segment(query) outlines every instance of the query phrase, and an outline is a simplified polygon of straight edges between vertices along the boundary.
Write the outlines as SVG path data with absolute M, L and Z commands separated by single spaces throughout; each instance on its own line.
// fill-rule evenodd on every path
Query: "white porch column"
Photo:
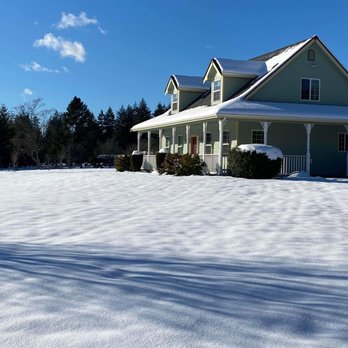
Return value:
M 172 152 L 174 155 L 175 151 L 175 141 L 176 127 L 172 127 Z
M 206 138 L 207 126 L 207 122 L 204 122 L 203 125 L 203 154 L 202 152 L 203 157 L 203 161 L 205 161 L 205 157 L 206 145 Z
M 140 132 L 138 132 L 137 135 L 137 150 L 140 151 L 140 142 L 142 133 Z
M 190 130 L 190 125 L 186 125 L 186 153 L 189 153 L 189 146 Z
M 161 129 L 159 129 L 159 150 L 161 150 L 162 146 L 162 142 L 163 130 Z
M 348 176 L 348 150 L 347 148 L 346 157 L 346 176 Z M 346 133 L 346 146 L 348 146 L 347 144 L 348 138 L 348 125 L 345 125 Z
M 218 166 L 218 174 L 221 175 L 222 175 L 222 163 L 223 145 L 223 127 L 226 120 L 226 118 L 219 120 L 219 149 Z
M 267 145 L 268 139 L 268 130 L 271 124 L 271 122 L 262 121 L 260 122 L 264 132 L 264 144 Z
M 310 147 L 310 138 L 312 129 L 314 125 L 314 124 L 309 123 L 305 123 L 304 126 L 306 130 L 307 138 L 307 143 L 306 160 L 306 170 L 309 175 L 310 173 L 310 169 L 311 165 L 310 160 L 311 162 Z
M 147 146 L 148 144 L 147 151 L 147 162 L 151 161 L 150 160 L 150 156 L 151 140 L 151 131 L 148 131 L 147 134 L 147 139 L 148 143 Z

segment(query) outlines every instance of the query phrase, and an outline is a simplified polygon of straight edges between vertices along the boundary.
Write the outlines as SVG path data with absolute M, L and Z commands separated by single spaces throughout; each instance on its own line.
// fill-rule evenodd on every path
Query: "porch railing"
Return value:
M 281 170 L 281 174 L 289 174 L 296 171 L 306 171 L 306 155 L 284 155 L 283 158 Z
M 154 170 L 157 168 L 156 165 L 156 155 L 148 155 L 150 156 L 145 155 L 144 154 L 143 159 L 142 169 L 147 170 L 149 171 Z

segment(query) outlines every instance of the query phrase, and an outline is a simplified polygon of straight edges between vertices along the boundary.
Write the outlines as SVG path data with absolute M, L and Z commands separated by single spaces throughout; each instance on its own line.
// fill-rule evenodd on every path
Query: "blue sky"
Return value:
M 170 74 L 203 75 L 212 57 L 247 59 L 317 34 L 344 66 L 348 67 L 348 2 L 335 0 L 328 1 L 281 1 L 277 0 L 259 1 L 255 0 L 243 1 L 191 1 L 129 0 L 125 1 L 109 0 L 57 0 L 43 1 L 3 0 L 0 16 L 1 53 L 0 58 L 0 102 L 11 108 L 31 99 L 41 97 L 48 108 L 55 108 L 60 111 L 65 111 L 67 105 L 75 95 L 81 98 L 95 114 L 109 106 L 116 110 L 122 105 L 132 104 L 144 97 L 153 111 L 158 102 L 168 103 L 170 99 L 162 94 Z

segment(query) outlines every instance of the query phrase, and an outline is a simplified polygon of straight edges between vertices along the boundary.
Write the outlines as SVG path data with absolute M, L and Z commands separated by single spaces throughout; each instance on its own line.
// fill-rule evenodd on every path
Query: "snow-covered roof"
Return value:
M 220 58 L 214 58 L 213 60 L 218 66 L 220 70 L 223 75 L 235 76 L 248 77 L 254 77 L 265 74 L 267 72 L 267 68 L 265 62 L 261 61 L 243 60 L 236 60 Z
M 177 89 L 180 90 L 193 91 L 204 92 L 210 89 L 210 84 L 208 83 L 204 83 L 202 77 L 198 76 L 175 75 L 172 75 L 168 83 L 169 84 L 171 80 L 173 81 Z M 166 90 L 167 92 L 167 87 Z
M 199 106 L 187 109 L 173 115 L 168 111 L 162 115 L 137 125 L 132 128 L 133 131 L 141 131 L 149 129 L 155 129 L 204 120 L 213 119 L 224 117 L 239 119 L 244 119 L 267 120 L 311 122 L 319 122 L 326 123 L 333 122 L 341 124 L 348 124 L 348 107 L 342 106 L 334 106 L 318 104 L 306 104 L 266 102 L 248 101 L 247 97 L 265 82 L 272 75 L 298 53 L 312 40 L 317 37 L 313 37 L 262 56 L 256 57 L 254 62 L 259 60 L 263 62 L 267 68 L 263 75 L 257 77 L 242 91 L 231 99 L 216 105 L 210 106 Z

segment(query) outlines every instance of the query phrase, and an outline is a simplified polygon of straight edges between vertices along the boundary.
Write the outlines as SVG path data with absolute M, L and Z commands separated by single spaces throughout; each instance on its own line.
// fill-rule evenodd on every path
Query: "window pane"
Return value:
M 312 79 L 311 82 L 311 100 L 315 100 L 315 101 L 319 100 L 319 80 L 317 79 Z
M 220 91 L 215 91 L 213 94 L 213 100 L 215 101 L 219 101 L 220 99 Z
M 206 133 L 206 145 L 211 145 L 212 143 L 211 133 Z
M 310 80 L 308 79 L 302 79 L 301 95 L 301 99 L 305 100 L 309 100 L 310 83 Z
M 339 133 L 338 136 L 338 151 L 341 152 L 346 152 L 347 150 L 347 135 L 344 133 Z
M 213 85 L 214 91 L 216 90 L 220 90 L 221 88 L 221 80 L 218 80 L 214 81 Z
M 258 131 L 252 131 L 252 143 L 257 144 L 264 144 L 264 132 L 260 130 L 261 131 L 256 130 Z
M 223 131 L 223 144 L 229 144 L 230 142 L 230 132 L 228 131 Z

